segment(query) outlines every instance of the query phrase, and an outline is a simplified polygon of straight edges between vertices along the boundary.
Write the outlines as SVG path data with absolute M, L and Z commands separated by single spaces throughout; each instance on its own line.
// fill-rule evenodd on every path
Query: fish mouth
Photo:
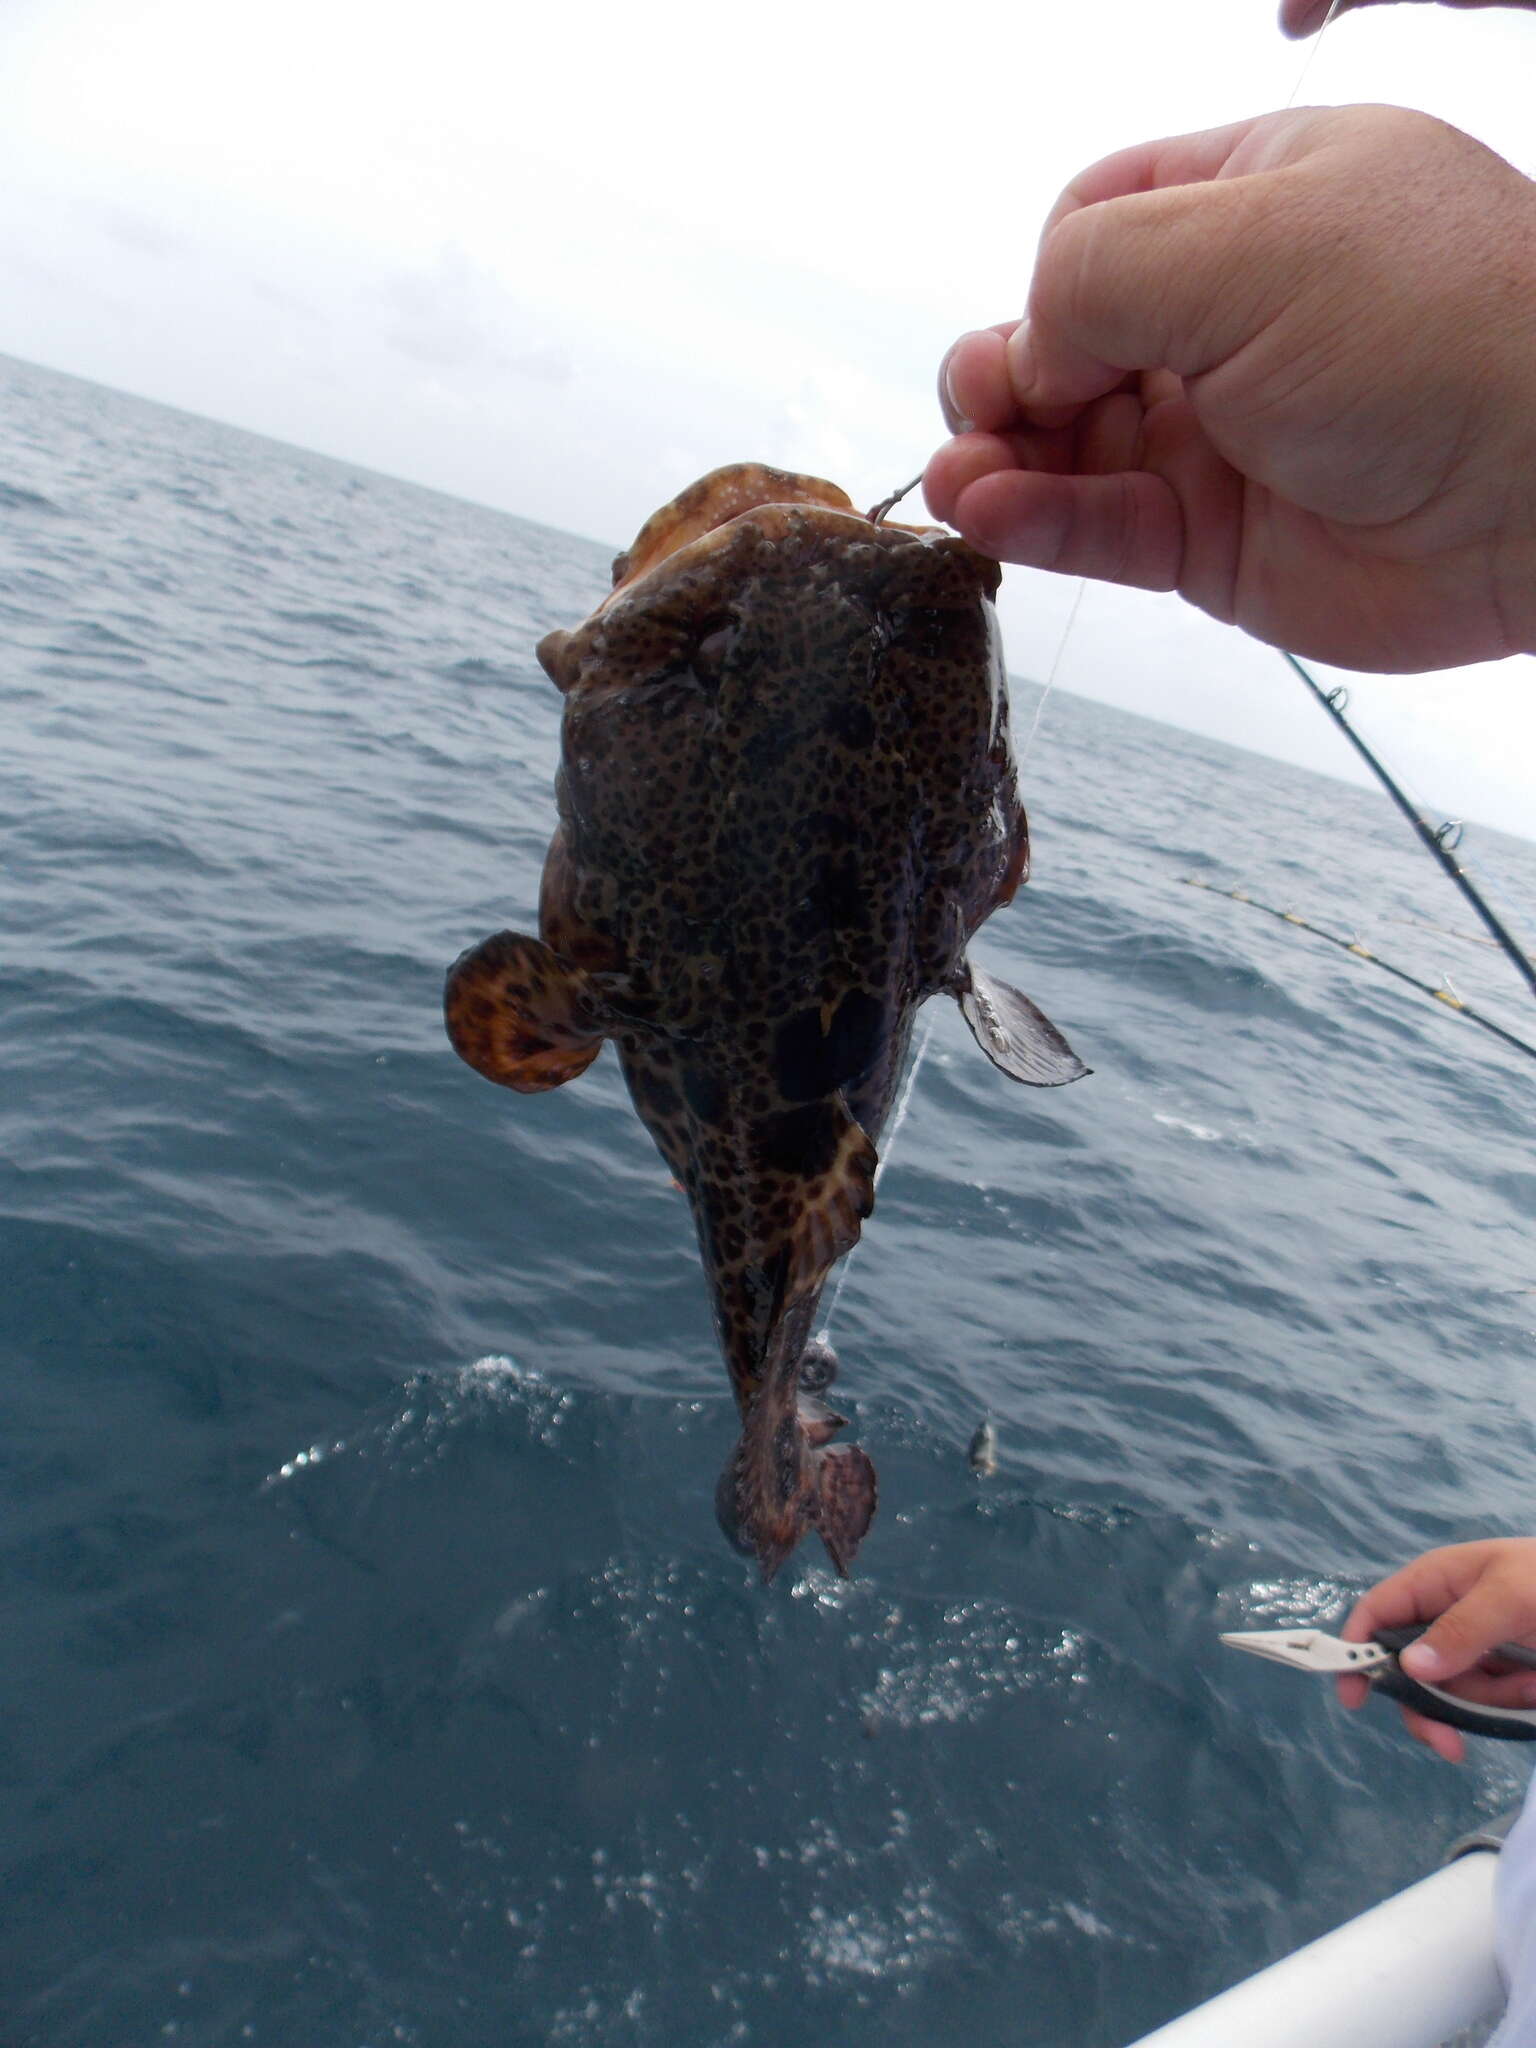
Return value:
M 742 516 L 770 505 L 817 505 L 854 518 L 859 517 L 846 493 L 828 481 L 746 462 L 721 467 L 695 482 L 646 521 L 629 550 L 617 557 L 613 565 L 613 595 L 650 573 L 663 561 L 685 551 Z
M 730 546 L 744 521 L 775 539 L 793 531 L 854 544 L 878 539 L 888 548 L 923 542 L 942 544 L 1000 574 L 996 567 L 942 527 L 874 521 L 856 508 L 845 491 L 826 480 L 750 462 L 722 466 L 696 482 L 648 519 L 629 550 L 615 559 L 612 589 L 599 611 L 667 565 L 677 573 L 694 570 L 706 557 Z
M 699 621 L 726 627 L 742 578 L 767 571 L 785 580 L 824 577 L 840 557 L 856 565 L 855 578 L 871 595 L 921 589 L 913 601 L 925 605 L 964 605 L 997 595 L 1001 566 L 944 528 L 875 520 L 855 508 L 847 493 L 828 481 L 749 462 L 719 468 L 690 486 L 648 519 L 630 549 L 613 563 L 613 587 L 580 628 L 547 633 L 536 649 L 542 667 L 563 692 L 592 679 L 589 660 L 616 628 L 636 638 L 629 661 L 659 658 L 672 641 L 679 655 L 709 654 L 710 632 L 695 646 Z

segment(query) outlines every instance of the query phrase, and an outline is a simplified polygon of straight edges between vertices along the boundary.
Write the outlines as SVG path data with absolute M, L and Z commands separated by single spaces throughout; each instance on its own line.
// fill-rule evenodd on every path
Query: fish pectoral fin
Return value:
M 1091 1071 L 1076 1055 L 1060 1032 L 1025 995 L 968 963 L 963 981 L 955 991 L 961 1010 L 979 1045 L 997 1067 L 1020 1083 L 1043 1087 L 1060 1086 L 1084 1076 Z
M 556 1087 L 586 1070 L 601 1049 L 607 1026 L 606 1012 L 584 973 L 562 961 L 543 941 L 504 930 L 463 953 L 447 972 L 444 1003 L 447 1034 L 457 1054 L 486 1079 L 521 1092 L 542 1092 Z

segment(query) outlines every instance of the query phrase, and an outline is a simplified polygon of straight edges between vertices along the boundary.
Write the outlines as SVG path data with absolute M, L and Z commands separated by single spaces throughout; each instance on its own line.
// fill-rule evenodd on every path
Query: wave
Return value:
M 0 481 L 0 511 L 10 511 L 65 516 L 63 507 L 47 495 L 24 487 L 13 485 Z

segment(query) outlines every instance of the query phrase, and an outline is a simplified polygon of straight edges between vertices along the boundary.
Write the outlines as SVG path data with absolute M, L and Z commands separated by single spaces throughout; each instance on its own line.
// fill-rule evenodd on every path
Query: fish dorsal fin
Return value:
M 487 1079 L 520 1092 L 544 1092 L 584 1072 L 601 1050 L 607 1019 L 602 1005 L 582 971 L 567 964 L 542 941 L 504 930 L 463 953 L 449 970 L 445 990 L 445 1020 L 449 1038 L 459 1056 Z
M 1011 1078 L 1032 1086 L 1059 1086 L 1085 1076 L 1091 1071 L 1076 1055 L 1060 1032 L 1025 995 L 968 963 L 965 984 L 956 990 L 957 1000 L 973 1035 L 991 1061 Z

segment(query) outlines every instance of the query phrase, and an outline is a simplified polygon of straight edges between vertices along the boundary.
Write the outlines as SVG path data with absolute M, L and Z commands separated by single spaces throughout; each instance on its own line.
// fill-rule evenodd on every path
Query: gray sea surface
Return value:
M 1485 1742 L 1459 1771 L 1408 1743 L 1385 1702 L 1346 1718 L 1326 1688 L 1218 1647 L 1218 1630 L 1340 1618 L 1356 1589 L 1429 1543 L 1536 1526 L 1534 1062 L 1361 959 L 1184 878 L 1293 907 L 1536 1036 L 1532 1005 L 1383 797 L 1054 692 L 1024 766 L 1035 876 L 977 953 L 1046 1009 L 1096 1071 L 1071 1089 L 1017 1089 L 985 1062 L 947 1002 L 834 1319 L 840 1398 L 881 1472 L 882 1510 L 848 1584 L 808 1544 L 768 1590 L 718 1536 L 710 1493 L 735 1429 L 687 1216 L 607 1057 L 571 1087 L 526 1100 L 488 1087 L 451 1055 L 439 1017 L 445 964 L 493 929 L 530 926 L 552 811 L 559 703 L 531 651 L 605 587 L 609 549 L 44 371 L 0 360 L 0 1584 L 0 2040 L 24 2048 L 142 2048 L 168 2041 L 320 2048 L 1009 2042 L 1111 2048 L 1428 1870 L 1452 1836 L 1520 1795 L 1523 1757 Z M 1524 909 L 1536 902 L 1536 846 L 1474 831 Z M 983 1415 L 997 1426 L 1001 1470 L 978 1478 L 965 1449 Z M 1016 730 L 1027 731 L 1039 690 L 1017 684 Z

